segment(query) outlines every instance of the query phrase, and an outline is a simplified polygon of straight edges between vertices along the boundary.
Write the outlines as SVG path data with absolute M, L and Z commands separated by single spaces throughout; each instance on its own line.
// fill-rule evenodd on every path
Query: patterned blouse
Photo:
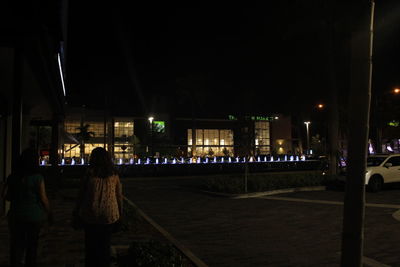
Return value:
M 83 190 L 83 198 L 79 213 L 83 221 L 89 224 L 110 224 L 115 222 L 119 219 L 120 215 L 118 203 L 118 199 L 122 201 L 122 188 L 118 174 L 106 178 L 92 177 L 87 178 Z

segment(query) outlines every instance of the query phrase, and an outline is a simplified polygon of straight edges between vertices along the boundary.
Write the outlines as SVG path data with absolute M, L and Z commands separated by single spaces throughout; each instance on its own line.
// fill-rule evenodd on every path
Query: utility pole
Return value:
M 307 149 L 307 153 L 305 154 L 310 154 L 310 139 L 309 141 L 310 137 L 309 130 L 309 124 L 312 122 L 308 121 L 305 121 L 304 123 L 306 126 L 306 137 Z
M 341 266 L 361 267 L 363 255 L 364 224 L 365 210 L 365 178 L 368 141 L 372 67 L 373 22 L 374 14 L 374 0 L 366 1 L 359 0 L 353 6 L 351 13 L 352 17 L 351 22 L 353 29 L 351 43 L 351 73 L 349 117 L 348 163 L 343 216 L 343 225 Z
M 150 151 L 150 156 L 153 156 L 153 123 L 154 117 L 151 116 L 147 119 L 149 120 L 149 124 L 150 128 L 149 127 L 150 133 L 150 149 L 149 153 Z

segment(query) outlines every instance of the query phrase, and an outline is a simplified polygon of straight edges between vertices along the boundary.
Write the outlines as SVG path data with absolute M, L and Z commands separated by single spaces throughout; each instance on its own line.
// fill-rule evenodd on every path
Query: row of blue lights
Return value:
M 217 157 L 211 158 L 207 157 L 203 158 L 199 157 L 189 158 L 163 158 L 155 158 L 154 160 L 147 158 L 143 160 L 139 158 L 135 160 L 134 158 L 129 159 L 129 162 L 125 162 L 122 158 L 118 159 L 117 165 L 139 165 L 162 164 L 191 164 L 226 163 L 243 163 L 250 162 L 248 163 L 257 162 L 286 162 L 305 161 L 306 159 L 304 155 L 300 156 L 290 156 L 286 155 L 282 157 L 267 156 L 261 157 L 249 157 L 251 158 L 243 157 Z M 77 162 L 73 158 L 70 163 L 66 163 L 65 159 L 62 159 L 60 165 L 86 165 L 84 158 Z M 41 166 L 47 165 L 46 161 L 45 160 L 41 161 Z

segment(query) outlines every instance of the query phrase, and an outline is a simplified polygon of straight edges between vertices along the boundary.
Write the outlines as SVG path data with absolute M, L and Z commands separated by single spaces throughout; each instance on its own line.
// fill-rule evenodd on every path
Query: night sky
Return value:
M 70 3 L 67 51 L 67 89 L 69 93 L 68 102 L 72 105 L 84 105 L 101 108 L 107 107 L 115 113 L 128 113 L 132 115 L 145 115 L 156 112 L 171 112 L 178 115 L 216 116 L 234 113 L 266 114 L 276 112 L 292 113 L 298 110 L 311 110 L 318 101 L 327 101 L 327 73 L 325 52 L 323 44 L 324 32 L 322 24 L 326 10 L 322 3 L 301 3 L 305 1 L 280 1 L 280 3 L 256 8 L 190 8 L 160 9 L 129 6 L 84 6 L 74 3 Z M 400 58 L 400 4 L 394 0 L 376 4 L 376 25 L 374 54 L 374 90 L 385 91 L 399 84 L 399 69 L 397 65 Z M 338 88 L 344 98 L 349 88 L 349 61 L 348 32 L 342 24 L 342 28 L 335 36 L 335 61 L 338 72 Z M 343 6 L 335 10 L 336 18 L 342 15 Z

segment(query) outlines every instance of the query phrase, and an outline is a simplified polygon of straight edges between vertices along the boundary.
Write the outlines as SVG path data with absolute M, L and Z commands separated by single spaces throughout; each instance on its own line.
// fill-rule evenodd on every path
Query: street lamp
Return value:
M 372 128 L 375 128 L 375 151 L 378 153 L 382 153 L 382 137 L 383 119 L 383 115 L 386 110 L 390 111 L 389 107 L 396 106 L 388 101 L 394 101 L 400 94 L 400 87 L 396 87 L 389 90 L 384 91 L 379 94 L 377 93 L 374 97 L 374 101 L 370 103 L 373 104 L 374 109 L 372 113 L 373 117 L 373 121 Z
M 309 143 L 309 124 L 312 122 L 308 121 L 305 121 L 304 123 L 306 126 L 306 131 L 307 135 L 305 136 L 307 136 L 306 140 L 307 146 L 307 154 L 308 154 L 310 150 Z
M 148 119 L 150 123 L 150 127 L 152 127 L 152 123 L 154 119 L 154 117 L 150 116 Z
M 148 119 L 150 124 L 150 154 L 152 157 L 153 153 L 153 132 L 152 127 L 153 129 L 153 123 L 154 117 L 150 116 Z

